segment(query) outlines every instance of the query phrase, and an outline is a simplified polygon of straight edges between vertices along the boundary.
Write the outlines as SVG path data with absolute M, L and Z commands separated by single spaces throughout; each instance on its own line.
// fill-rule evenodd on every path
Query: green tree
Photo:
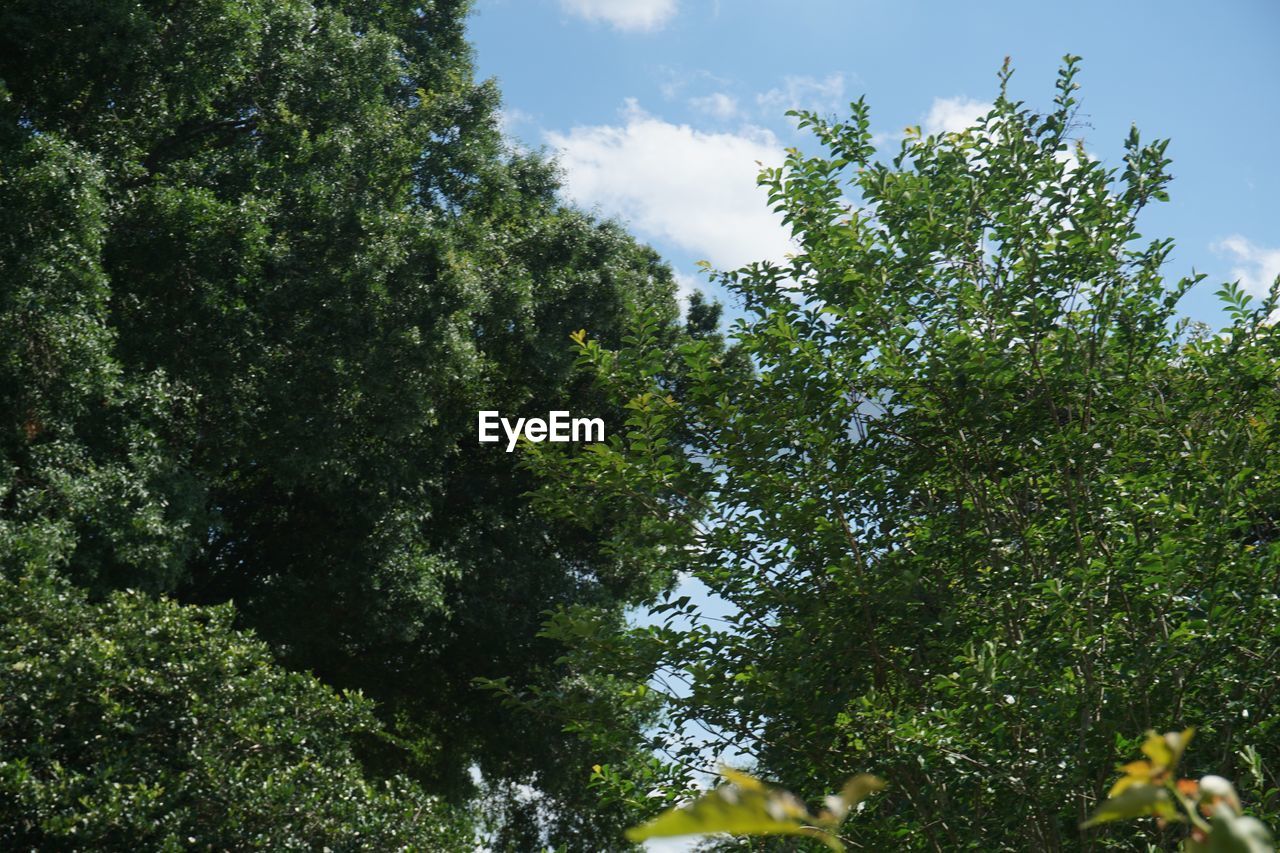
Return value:
M 688 379 L 664 376 L 651 335 L 643 327 L 622 349 L 586 340 L 580 357 L 633 416 L 606 449 L 569 456 L 541 447 L 530 463 L 563 483 L 542 497 L 558 516 L 588 522 L 604 506 L 627 506 L 637 517 L 609 546 L 612 553 L 689 572 L 732 606 L 727 623 L 703 618 L 689 598 L 657 600 L 650 624 L 601 636 L 573 609 L 562 610 L 552 630 L 576 642 L 581 666 L 624 675 L 664 695 L 665 743 L 674 767 L 704 764 L 708 751 L 728 745 L 755 760 L 758 771 L 812 802 L 831 781 L 869 770 L 890 783 L 842 832 L 868 849 L 1092 850 L 1131 842 L 1110 828 L 1079 831 L 1139 731 L 1198 727 L 1192 770 L 1245 779 L 1263 821 L 1276 823 L 1279 756 L 1275 683 L 1280 542 L 1276 535 L 1279 336 L 1269 322 L 1278 300 L 1255 306 L 1232 285 L 1222 291 L 1232 323 L 1216 336 L 1175 321 L 1176 301 L 1199 277 L 1168 283 L 1162 273 L 1172 242 L 1143 240 L 1137 220 L 1147 204 L 1167 199 L 1166 144 L 1128 137 L 1122 167 L 1109 168 L 1072 141 L 1077 59 L 1067 57 L 1052 109 L 1042 115 L 1009 98 L 1007 67 L 994 108 L 969 131 L 931 136 L 912 130 L 890 163 L 876 158 L 863 101 L 844 122 L 798 113 L 825 150 L 813 157 L 798 151 L 760 179 L 799 244 L 785 265 L 756 264 L 718 276 L 740 299 L 744 316 L 729 335 L 755 368 L 748 374 L 725 371 L 723 354 L 695 341 L 680 348 Z M 604 767 L 598 785 L 617 798 L 660 777 L 614 773 Z M 1174 843 L 1152 826 L 1152 843 Z
M 369 702 L 358 695 L 339 696 L 311 676 L 288 672 L 275 663 L 265 642 L 232 629 L 233 609 L 184 607 L 136 593 L 116 593 L 99 606 L 86 601 L 85 593 L 62 581 L 30 578 L 18 583 L 0 579 L 0 842 L 8 849 L 262 849 L 266 850 L 467 849 L 471 844 L 468 826 L 402 776 L 381 780 L 364 775 L 353 744 L 379 730 Z
M 458 801 L 473 795 L 472 766 L 494 783 L 536 783 L 576 833 L 590 831 L 580 786 L 594 760 L 559 720 L 537 718 L 474 687 L 473 679 L 510 676 L 551 691 L 578 678 L 555 641 L 538 636 L 543 610 L 574 603 L 614 614 L 663 582 L 599 553 L 594 540 L 617 521 L 603 515 L 596 531 L 546 522 L 522 497 L 537 481 L 508 454 L 474 442 L 478 408 L 533 415 L 554 408 L 595 412 L 603 398 L 575 372 L 567 335 L 583 326 L 614 342 L 636 311 L 658 316 L 668 340 L 679 334 L 670 269 L 613 223 L 601 223 L 559 202 L 555 167 L 537 155 L 509 150 L 496 127 L 497 88 L 475 80 L 464 32 L 467 2 L 201 0 L 190 4 L 18 0 L 0 8 L 0 214 L 5 226 L 0 243 L 0 451 L 0 565 L 11 580 L 51 568 L 99 597 L 120 588 L 142 589 L 204 606 L 235 601 L 241 625 L 255 628 L 285 664 L 374 698 L 388 733 L 361 748 L 363 759 L 383 773 L 405 772 Z

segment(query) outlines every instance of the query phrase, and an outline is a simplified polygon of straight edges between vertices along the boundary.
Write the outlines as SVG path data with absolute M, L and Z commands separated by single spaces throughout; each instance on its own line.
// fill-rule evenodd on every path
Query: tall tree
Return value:
M 731 746 L 802 796 L 816 798 L 856 772 L 873 771 L 890 786 L 847 824 L 846 835 L 868 849 L 1064 850 L 1126 846 L 1131 838 L 1078 830 L 1146 729 L 1199 728 L 1191 770 L 1247 779 L 1267 821 L 1275 821 L 1279 546 L 1276 530 L 1280 337 L 1272 323 L 1278 299 L 1252 306 L 1234 285 L 1221 291 L 1233 321 L 1219 336 L 1175 322 L 1175 302 L 1198 278 L 1166 282 L 1163 271 L 1172 243 L 1142 239 L 1137 220 L 1147 204 L 1167 198 L 1166 144 L 1128 137 L 1122 167 L 1108 168 L 1072 142 L 1077 59 L 1067 57 L 1052 110 L 1042 115 L 1009 98 L 1007 68 L 993 110 L 968 131 L 930 136 L 912 131 L 891 163 L 875 157 L 865 103 L 839 123 L 800 113 L 824 149 L 813 157 L 797 151 L 761 179 L 800 244 L 792 260 L 721 274 L 745 311 L 731 336 L 755 367 L 750 375 L 726 372 L 721 354 L 696 342 L 681 348 L 689 379 L 675 384 L 656 367 L 654 342 L 641 335 L 620 350 L 586 340 L 582 356 L 634 415 L 605 452 L 565 457 L 546 447 L 530 458 L 565 484 L 544 498 L 565 517 L 589 519 L 600 506 L 629 505 L 637 519 L 610 548 L 638 561 L 661 559 L 692 574 L 730 604 L 728 622 L 705 619 L 689 597 L 655 603 L 656 623 L 613 634 L 586 630 L 587 617 L 566 608 L 554 630 L 578 643 L 584 667 L 631 676 L 663 697 L 674 764 L 703 764 L 708 752 Z M 647 811 L 641 792 L 663 773 L 604 768 L 597 775 L 602 790 Z
M 388 772 L 403 769 L 458 799 L 472 794 L 471 767 L 498 781 L 535 782 L 550 796 L 572 797 L 592 761 L 558 722 L 527 718 L 472 683 L 515 673 L 551 689 L 575 677 L 554 641 L 537 637 L 544 610 L 577 602 L 613 613 L 663 581 L 597 555 L 593 532 L 546 522 L 521 497 L 536 481 L 507 454 L 474 440 L 478 408 L 530 415 L 561 407 L 595 413 L 603 399 L 574 373 L 568 334 L 583 327 L 617 342 L 630 315 L 643 310 L 677 334 L 671 271 L 615 225 L 595 221 L 558 201 L 556 170 L 539 156 L 508 149 L 496 127 L 497 89 L 475 79 L 464 31 L 467 2 L 201 0 L 192 4 L 16 0 L 0 9 L 4 275 L 4 455 L 0 561 L 11 576 L 50 567 L 99 595 L 123 587 L 168 593 L 197 605 L 235 601 L 242 622 L 270 641 L 282 661 L 373 697 L 390 732 L 364 757 Z

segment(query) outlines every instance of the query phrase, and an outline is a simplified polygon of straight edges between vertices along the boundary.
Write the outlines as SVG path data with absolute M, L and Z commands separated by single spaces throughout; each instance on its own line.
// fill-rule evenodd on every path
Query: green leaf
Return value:
M 1090 818 L 1082 824 L 1082 829 L 1108 822 L 1147 816 L 1158 816 L 1170 820 L 1178 820 L 1180 816 L 1169 792 L 1163 787 L 1151 785 L 1135 785 L 1125 789 L 1122 793 L 1107 800 L 1098 807 Z
M 834 837 L 816 825 L 820 821 L 811 815 L 801 801 L 788 791 L 767 784 L 746 774 L 724 768 L 722 773 L 730 784 L 719 787 L 689 804 L 668 810 L 650 822 L 628 830 L 625 837 L 636 843 L 650 838 L 723 833 L 742 835 L 802 835 L 819 838 L 835 850 L 843 850 L 844 846 Z M 852 793 L 864 797 L 873 790 L 863 781 Z

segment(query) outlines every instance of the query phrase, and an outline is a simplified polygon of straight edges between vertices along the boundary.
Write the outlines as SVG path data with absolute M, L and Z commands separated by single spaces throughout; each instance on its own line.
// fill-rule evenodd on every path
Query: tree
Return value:
M 931 136 L 912 129 L 891 163 L 876 158 L 864 101 L 843 122 L 797 113 L 825 150 L 814 157 L 797 151 L 760 179 L 799 244 L 792 259 L 719 274 L 745 313 L 729 335 L 754 366 L 749 374 L 723 370 L 723 355 L 695 341 L 680 348 L 688 376 L 681 384 L 663 372 L 645 328 L 620 348 L 585 339 L 580 357 L 633 416 L 600 452 L 567 455 L 539 447 L 529 462 L 563 484 L 543 493 L 544 504 L 562 517 L 587 521 L 604 506 L 627 506 L 637 517 L 608 548 L 642 564 L 658 561 L 696 577 L 733 608 L 727 624 L 704 618 L 689 597 L 656 599 L 651 624 L 600 636 L 582 629 L 586 617 L 566 608 L 553 630 L 576 641 L 581 666 L 625 675 L 665 696 L 663 737 L 673 773 L 728 745 L 755 760 L 757 772 L 814 801 L 831 782 L 867 770 L 890 782 L 843 833 L 869 849 L 1096 850 L 1129 843 L 1108 828 L 1080 833 L 1116 763 L 1137 747 L 1134 732 L 1198 727 L 1194 770 L 1247 779 L 1264 822 L 1277 819 L 1276 634 L 1280 556 L 1275 524 L 1280 472 L 1276 450 L 1280 337 L 1269 323 L 1277 298 L 1255 306 L 1233 284 L 1222 290 L 1232 324 L 1217 336 L 1175 320 L 1176 300 L 1201 277 L 1164 280 L 1170 240 L 1143 241 L 1137 219 L 1147 204 L 1168 198 L 1166 145 L 1129 134 L 1122 167 L 1109 169 L 1072 140 L 1078 59 L 1066 57 L 1053 108 L 1042 115 L 1009 98 L 1007 66 L 993 110 L 968 131 Z M 612 797 L 659 778 L 620 775 L 605 767 L 597 781 Z M 1151 827 L 1152 843 L 1173 842 Z
M 193 4 L 22 0 L 0 10 L 0 131 L 4 235 L 0 381 L 2 433 L 0 564 L 9 579 L 54 570 L 100 598 L 117 589 L 140 589 L 202 606 L 235 602 L 240 626 L 256 629 L 284 664 L 373 697 L 388 733 L 361 747 L 362 759 L 382 773 L 404 772 L 458 802 L 473 796 L 472 766 L 495 783 L 535 783 L 550 796 L 573 798 L 593 759 L 558 722 L 525 717 L 474 686 L 473 678 L 512 675 L 550 689 L 576 677 L 555 643 L 537 636 L 544 609 L 575 603 L 615 613 L 662 582 L 597 555 L 596 532 L 546 523 L 521 496 L 537 483 L 511 456 L 474 445 L 477 409 L 530 413 L 557 407 L 593 411 L 600 396 L 575 373 L 567 335 L 584 326 L 613 341 L 635 311 L 658 315 L 669 336 L 679 335 L 671 270 L 614 224 L 598 222 L 558 201 L 556 169 L 539 155 L 510 150 L 496 128 L 497 88 L 475 79 L 463 34 L 467 2 L 201 0 Z
M 115 593 L 101 605 L 89 604 L 84 593 L 59 580 L 30 578 L 17 583 L 0 579 L 0 840 L 11 849 L 380 849 L 464 849 L 472 843 L 467 824 L 401 776 L 382 780 L 366 776 L 355 756 L 355 743 L 380 729 L 368 701 L 357 695 L 338 695 L 312 677 L 281 669 L 264 642 L 233 629 L 234 611 L 228 606 L 204 609 L 153 600 L 140 593 Z

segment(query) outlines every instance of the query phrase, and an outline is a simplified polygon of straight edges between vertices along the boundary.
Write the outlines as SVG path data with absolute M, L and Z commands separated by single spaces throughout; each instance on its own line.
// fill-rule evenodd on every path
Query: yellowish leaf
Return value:
M 1123 765 L 1119 768 L 1125 775 L 1120 778 L 1111 789 L 1108 796 L 1115 797 L 1129 787 L 1136 784 L 1150 784 L 1154 769 L 1151 763 L 1145 760 L 1139 760 Z
M 827 809 L 819 818 L 825 825 L 836 826 L 843 822 L 850 810 L 872 794 L 884 789 L 884 781 L 870 774 L 858 774 L 847 781 L 840 794 L 827 798 Z
M 738 835 L 798 835 L 816 838 L 834 850 L 843 851 L 845 846 L 821 825 L 831 824 L 830 817 L 813 817 L 799 799 L 786 790 L 768 784 L 748 774 L 722 767 L 721 773 L 728 782 L 688 804 L 667 810 L 648 823 L 628 830 L 625 837 L 634 842 L 659 837 L 724 833 Z M 862 798 L 875 789 L 868 777 L 856 777 L 845 787 L 851 796 Z
M 1119 794 L 1103 802 L 1083 824 L 1082 829 L 1112 821 L 1147 816 L 1157 816 L 1169 820 L 1179 820 L 1179 813 L 1172 797 L 1167 789 L 1162 786 L 1143 784 L 1134 784 Z
M 1142 752 L 1150 758 L 1153 766 L 1152 776 L 1158 776 L 1164 771 L 1170 771 L 1174 769 L 1194 734 L 1194 728 L 1188 728 L 1180 732 L 1169 732 L 1162 735 L 1150 731 L 1141 748 Z

